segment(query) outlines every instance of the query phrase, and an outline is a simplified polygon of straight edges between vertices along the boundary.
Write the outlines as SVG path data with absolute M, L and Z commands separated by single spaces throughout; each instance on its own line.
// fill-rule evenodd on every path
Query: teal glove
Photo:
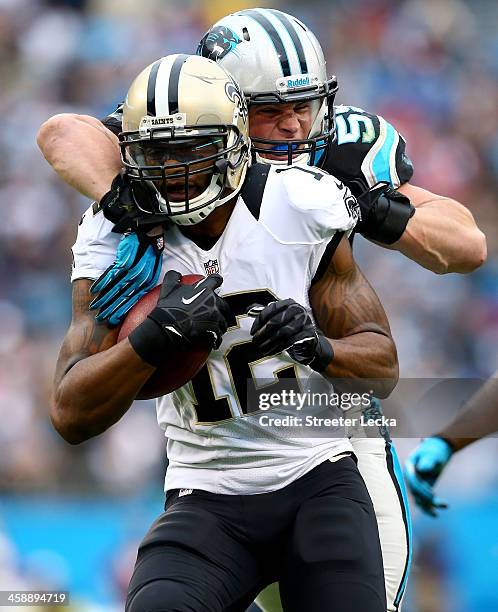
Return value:
M 447 441 L 439 437 L 431 437 L 423 440 L 411 454 L 406 461 L 404 471 L 405 479 L 417 505 L 426 513 L 434 517 L 438 516 L 437 510 L 448 508 L 448 504 L 434 495 L 433 487 L 453 454 L 453 449 Z
M 91 310 L 100 309 L 95 318 L 99 321 L 107 320 L 110 325 L 118 325 L 129 311 L 139 300 L 142 296 L 155 287 L 158 282 L 161 269 L 164 244 L 163 234 L 152 237 L 141 231 L 140 232 L 124 234 L 119 244 L 114 262 L 92 285 L 89 291 L 93 294 L 100 294 L 88 305 Z

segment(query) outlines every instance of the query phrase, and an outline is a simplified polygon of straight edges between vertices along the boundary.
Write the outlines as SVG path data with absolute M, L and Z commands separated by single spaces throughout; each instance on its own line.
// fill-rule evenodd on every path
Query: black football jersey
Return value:
M 404 139 L 391 124 L 381 117 L 351 106 L 336 106 L 335 110 L 337 139 L 331 143 L 317 165 L 344 182 L 351 190 L 356 197 L 380 181 L 387 181 L 395 188 L 409 181 L 413 174 L 413 164 L 405 152 L 406 144 Z
M 122 122 L 123 104 L 125 103 L 120 103 L 114 111 L 114 112 L 100 120 L 103 125 L 117 136 L 122 130 Z

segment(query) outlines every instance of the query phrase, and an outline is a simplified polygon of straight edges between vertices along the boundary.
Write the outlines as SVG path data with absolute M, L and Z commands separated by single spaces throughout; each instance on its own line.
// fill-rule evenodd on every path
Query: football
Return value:
M 171 392 L 185 384 L 193 378 L 205 363 L 210 353 L 210 347 L 203 343 L 184 351 L 177 351 L 161 366 L 155 371 L 139 392 L 136 399 L 150 399 L 160 397 Z M 143 322 L 156 305 L 159 298 L 161 285 L 158 285 L 138 301 L 130 311 L 121 325 L 118 337 L 118 342 L 126 338 L 139 324 Z M 181 284 L 192 284 L 202 279 L 201 275 L 184 275 L 181 280 Z

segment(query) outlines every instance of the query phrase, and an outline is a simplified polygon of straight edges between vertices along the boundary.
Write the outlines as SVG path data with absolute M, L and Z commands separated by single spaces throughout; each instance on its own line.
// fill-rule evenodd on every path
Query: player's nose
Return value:
M 164 172 L 167 177 L 172 175 L 176 176 L 179 180 L 183 180 L 183 177 L 186 173 L 186 168 L 181 166 L 184 160 L 177 159 L 173 156 L 163 162 Z
M 300 125 L 298 117 L 296 113 L 292 111 L 284 113 L 280 119 L 278 126 L 281 131 L 287 133 L 291 135 L 295 135 L 300 129 Z

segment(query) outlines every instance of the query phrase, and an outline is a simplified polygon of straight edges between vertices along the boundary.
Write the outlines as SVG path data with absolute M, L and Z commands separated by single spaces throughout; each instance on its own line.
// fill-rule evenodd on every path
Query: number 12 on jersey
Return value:
M 248 405 L 248 396 L 257 404 L 258 388 L 252 372 L 252 366 L 259 362 L 272 359 L 272 356 L 264 356 L 252 343 L 249 338 L 241 342 L 231 344 L 223 355 L 224 363 L 232 386 L 231 394 L 233 399 L 237 404 L 242 415 L 260 410 L 258 405 Z M 232 412 L 229 396 L 217 396 L 214 383 L 209 370 L 209 365 L 205 364 L 191 382 L 194 395 L 194 404 L 199 424 L 207 423 L 214 423 L 239 416 Z M 264 306 L 278 299 L 270 291 L 265 289 L 221 296 L 229 303 L 232 316 L 227 334 L 234 329 L 240 329 L 239 317 L 246 315 L 250 307 L 256 304 Z M 273 372 L 275 382 L 264 386 L 264 393 L 278 393 L 284 389 L 299 391 L 295 365 L 290 365 Z

